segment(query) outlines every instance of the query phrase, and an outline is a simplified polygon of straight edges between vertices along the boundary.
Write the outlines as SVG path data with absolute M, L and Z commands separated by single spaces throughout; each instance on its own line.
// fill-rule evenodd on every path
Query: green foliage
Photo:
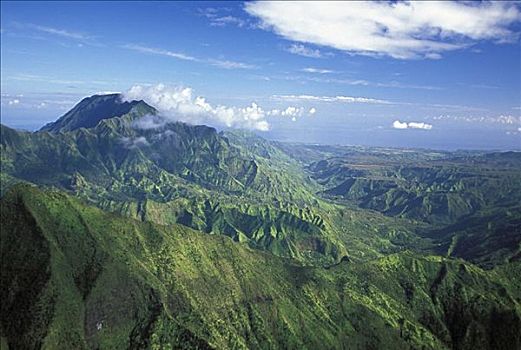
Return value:
M 426 159 L 426 155 L 413 157 L 405 151 L 407 156 L 378 154 L 382 157 L 367 156 L 362 152 L 353 152 L 340 157 L 334 157 L 313 163 L 308 167 L 314 178 L 325 187 L 323 194 L 328 197 L 354 202 L 361 207 L 376 210 L 391 216 L 398 216 L 425 221 L 431 223 L 449 223 L 486 208 L 498 206 L 517 206 L 521 201 L 521 153 L 504 153 L 480 155 L 471 155 L 438 159 Z
M 12 178 L 67 190 L 107 210 L 122 213 L 132 217 L 164 224 L 179 223 L 209 233 L 221 233 L 282 256 L 286 256 L 309 262 L 333 263 L 347 253 L 331 233 L 323 219 L 327 205 L 315 197 L 313 185 L 292 159 L 260 138 L 256 140 L 250 135 L 229 135 L 230 139 L 207 126 L 191 126 L 181 123 L 170 123 L 158 129 L 139 129 L 133 124 L 139 114 L 134 110 L 141 105 L 132 103 L 132 111 L 120 117 L 102 118 L 95 127 L 78 129 L 68 132 L 64 124 L 69 119 L 68 114 L 55 123 L 63 128 L 52 132 L 23 133 L 2 126 L 2 171 L 9 179 L 1 182 L 6 186 L 15 183 Z M 92 110 L 83 106 L 87 101 L 94 111 L 111 104 L 103 100 L 96 104 L 95 97 L 82 102 L 69 113 L 78 121 Z M 140 144 L 132 143 L 138 139 L 147 141 Z M 260 142 L 253 148 L 254 141 Z
M 55 191 L 42 192 L 31 186 L 17 185 L 2 198 L 2 287 L 2 292 L 15 297 L 2 296 L 1 334 L 12 347 L 22 338 L 28 347 L 59 348 L 159 348 L 163 347 L 200 348 L 398 348 L 410 347 L 419 348 L 515 348 L 521 345 L 518 331 L 521 323 L 519 298 L 521 285 L 509 282 L 508 274 L 521 273 L 519 264 L 511 263 L 508 272 L 501 270 L 485 271 L 463 262 L 402 252 L 361 264 L 343 262 L 327 269 L 299 266 L 288 260 L 254 250 L 223 236 L 201 234 L 179 225 L 163 226 L 131 220 L 85 206 L 75 199 Z M 13 328 L 13 319 L 32 320 L 32 328 Z M 18 279 L 27 276 L 29 271 L 42 282 L 24 285 Z M 31 259 L 27 254 L 20 246 L 31 248 Z M 501 322 L 501 327 L 495 327 L 492 322 Z
M 268 141 L 246 131 L 218 132 L 210 127 L 168 122 L 152 129 L 139 128 L 140 118 L 158 113 L 142 101 L 122 102 L 118 94 L 86 98 L 60 119 L 31 134 L 1 126 L 0 335 L 0 348 L 73 348 L 77 349 L 160 348 L 201 349 L 221 348 L 360 349 L 512 349 L 521 347 L 521 205 L 521 153 L 442 152 L 356 147 L 287 144 Z

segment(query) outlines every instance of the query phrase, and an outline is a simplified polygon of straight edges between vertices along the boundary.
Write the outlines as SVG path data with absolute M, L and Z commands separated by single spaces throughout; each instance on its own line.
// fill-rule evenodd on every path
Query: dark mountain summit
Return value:
M 64 115 L 54 122 L 47 124 L 40 129 L 40 131 L 57 132 L 63 132 L 75 130 L 81 128 L 91 128 L 95 126 L 102 120 L 116 117 L 120 117 L 127 114 L 133 114 L 137 117 L 157 113 L 156 109 L 150 106 L 143 101 L 123 101 L 121 94 L 110 94 L 108 95 L 96 95 L 85 98 L 72 109 Z

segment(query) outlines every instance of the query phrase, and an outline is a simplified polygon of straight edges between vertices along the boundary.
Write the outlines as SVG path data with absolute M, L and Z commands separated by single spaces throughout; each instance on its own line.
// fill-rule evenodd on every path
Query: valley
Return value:
M 218 131 L 208 126 L 164 121 L 156 109 L 142 101 L 122 102 L 118 94 L 88 96 L 61 118 L 33 133 L 1 126 L 2 284 L 0 337 L 11 349 L 52 348 L 225 348 L 476 349 L 513 349 L 521 346 L 521 156 L 520 152 L 437 151 L 431 150 L 314 145 L 269 141 L 249 131 L 233 130 Z

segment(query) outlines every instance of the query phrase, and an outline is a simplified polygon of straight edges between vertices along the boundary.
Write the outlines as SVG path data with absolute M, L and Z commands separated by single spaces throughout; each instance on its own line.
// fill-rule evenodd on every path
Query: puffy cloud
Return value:
M 213 105 L 206 101 L 204 97 L 196 96 L 190 87 L 171 87 L 161 84 L 153 86 L 147 86 L 135 85 L 122 95 L 123 100 L 129 101 L 134 100 L 143 100 L 153 106 L 159 111 L 159 115 L 147 115 L 134 122 L 133 127 L 140 129 L 157 129 L 172 121 L 181 121 L 193 124 L 202 124 L 220 127 L 224 126 L 236 128 L 243 128 L 264 131 L 270 130 L 269 117 L 286 117 L 294 119 L 307 115 L 311 115 L 316 112 L 316 108 L 311 108 L 306 112 L 305 107 L 291 106 L 280 109 L 265 110 L 255 102 L 245 107 Z
M 521 14 L 517 4 L 510 2 L 485 2 L 425 1 L 412 2 L 406 1 L 393 2 L 389 1 L 369 2 L 327 2 L 323 1 L 287 2 L 256 1 L 246 3 L 245 10 L 262 21 L 262 28 L 270 29 L 288 40 L 330 47 L 351 53 L 367 55 L 386 55 L 400 59 L 420 58 L 439 59 L 442 52 L 465 48 L 480 40 L 490 40 L 497 43 L 512 42 L 516 40 L 518 35 L 511 28 L 521 20 Z M 313 49 L 306 48 L 301 44 L 293 45 L 295 53 L 313 52 Z M 321 57 L 319 51 L 308 57 Z
M 392 125 L 394 129 L 407 129 L 409 128 L 414 129 L 418 129 L 431 130 L 433 126 L 429 124 L 422 122 L 402 122 L 398 120 L 395 120 Z
M 161 127 L 165 122 L 177 120 L 194 124 L 206 124 L 216 126 L 236 127 L 266 131 L 270 128 L 267 120 L 265 111 L 255 103 L 243 108 L 218 105 L 214 106 L 207 102 L 204 97 L 194 96 L 192 88 L 176 87 L 168 87 L 162 84 L 154 86 L 146 86 L 135 85 L 122 97 L 126 100 L 143 100 L 155 107 L 160 113 L 161 117 L 153 116 L 146 116 L 136 123 L 136 127 L 147 129 Z
M 8 100 L 8 105 L 17 105 L 21 102 L 20 101 L 19 99 L 14 99 L 9 101 Z
M 359 103 L 385 104 L 391 104 L 392 102 L 384 100 L 363 97 L 341 96 L 326 96 L 304 95 L 274 95 L 271 97 L 278 100 L 293 101 L 306 101 L 329 102 Z
M 403 123 L 398 120 L 397 120 L 393 122 L 393 128 L 400 129 L 407 129 L 408 127 L 407 123 L 403 122 Z
M 303 109 L 301 108 L 291 106 L 289 107 L 288 107 L 284 110 L 281 113 L 282 116 L 292 116 L 292 117 L 303 114 L 302 113 Z
M 285 109 L 279 110 L 281 109 L 273 109 L 267 112 L 268 117 L 269 116 L 276 116 L 287 117 L 291 118 L 292 121 L 296 121 L 298 117 L 301 117 L 306 115 L 310 116 L 314 114 L 317 110 L 313 107 L 311 108 L 306 112 L 305 108 L 302 107 L 290 106 Z

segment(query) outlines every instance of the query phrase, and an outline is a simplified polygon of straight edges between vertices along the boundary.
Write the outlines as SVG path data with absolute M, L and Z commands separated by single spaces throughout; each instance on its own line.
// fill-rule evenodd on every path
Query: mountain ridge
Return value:
M 295 265 L 290 261 L 248 248 L 225 237 L 204 235 L 178 225 L 163 226 L 131 220 L 82 205 L 78 200 L 56 191 L 42 191 L 33 186 L 19 185 L 12 188 L 1 200 L 3 269 L 1 274 L 2 288 L 1 336 L 13 348 L 38 345 L 49 348 L 67 345 L 77 348 L 124 348 L 164 346 L 211 348 L 314 348 L 325 345 L 331 348 L 351 347 L 355 349 L 421 347 L 429 349 L 517 348 L 521 343 L 518 331 L 521 324 L 519 298 L 520 284 L 507 282 L 509 276 L 520 274 L 519 264 L 510 265 L 507 270 L 485 271 L 462 261 L 405 252 L 390 255 L 365 264 L 355 264 L 345 261 L 328 269 Z M 17 329 L 10 319 L 34 320 L 38 311 L 38 321 Z M 39 281 L 22 279 L 28 269 L 40 277 Z M 34 242 L 32 250 L 12 249 L 16 245 L 26 247 L 28 241 Z
M 1 244 L 0 297 L 0 346 L 12 348 L 187 348 L 226 348 L 479 349 L 503 349 L 521 347 L 521 234 L 520 181 L 521 157 L 519 153 L 448 152 L 286 144 L 266 140 L 248 131 L 219 130 L 206 126 L 164 121 L 145 128 L 140 120 L 155 111 L 138 101 L 131 102 L 122 109 L 117 94 L 81 103 L 47 131 L 21 132 L 0 124 Z M 99 114 L 94 100 L 101 103 Z

